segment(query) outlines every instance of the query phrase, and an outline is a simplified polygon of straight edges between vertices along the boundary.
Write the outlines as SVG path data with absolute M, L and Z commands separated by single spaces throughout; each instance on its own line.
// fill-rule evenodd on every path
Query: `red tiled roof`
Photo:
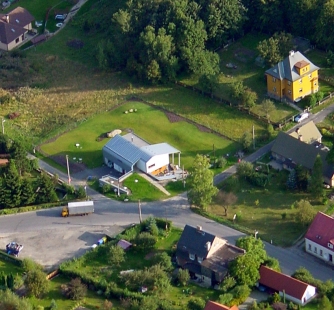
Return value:
M 240 309 L 236 306 L 232 306 L 231 308 L 227 306 L 211 301 L 208 301 L 204 309 L 205 310 L 238 310 Z
M 318 212 L 308 230 L 305 236 L 305 238 L 316 243 L 333 251 L 333 249 L 328 248 L 328 242 L 333 243 L 334 241 L 334 218 L 325 214 L 321 212 Z
M 285 291 L 286 294 L 301 300 L 306 290 L 309 285 L 306 283 L 298 280 L 289 276 L 273 270 L 265 266 L 260 266 L 260 278 L 259 283 L 268 287 L 276 291 L 281 292 Z
M 0 166 L 4 166 L 8 164 L 9 160 L 7 159 L 1 159 L 0 157 Z

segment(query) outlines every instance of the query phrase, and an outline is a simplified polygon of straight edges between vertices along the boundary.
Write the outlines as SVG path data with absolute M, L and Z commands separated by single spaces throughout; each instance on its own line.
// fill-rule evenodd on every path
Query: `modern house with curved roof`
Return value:
M 180 167 L 180 151 L 167 143 L 160 143 L 151 145 L 133 134 L 129 134 L 125 136 L 117 135 L 110 140 L 102 149 L 104 163 L 109 167 L 123 174 L 133 171 L 135 167 L 148 174 L 156 175 L 167 169 L 170 163 L 170 154 L 172 157 L 172 162 L 174 165 L 174 154 L 178 154 L 178 164 Z

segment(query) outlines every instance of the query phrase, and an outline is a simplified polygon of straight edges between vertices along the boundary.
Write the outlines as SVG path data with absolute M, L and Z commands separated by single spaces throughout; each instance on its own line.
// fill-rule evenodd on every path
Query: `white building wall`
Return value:
M 304 305 L 306 303 L 313 298 L 316 294 L 316 287 L 309 285 L 308 285 L 307 289 L 304 294 L 302 300 Z
M 334 264 L 333 258 L 334 254 L 333 250 L 329 248 L 325 247 L 322 246 L 310 240 L 305 238 L 305 248 L 306 252 L 315 256 L 323 260 L 332 264 Z
M 149 173 L 158 169 L 164 166 L 169 164 L 169 154 L 161 154 L 163 155 L 158 155 L 154 156 L 148 161 L 146 163 L 146 172 Z
M 296 298 L 285 293 L 285 298 L 288 300 L 300 305 L 302 305 L 302 301 Z M 279 292 L 279 295 L 283 297 L 283 292 Z

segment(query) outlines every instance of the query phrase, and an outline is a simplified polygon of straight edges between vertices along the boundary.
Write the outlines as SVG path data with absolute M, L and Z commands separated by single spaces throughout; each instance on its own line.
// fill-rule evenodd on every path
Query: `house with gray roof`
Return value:
M 287 57 L 265 72 L 267 83 L 267 92 L 268 96 L 278 100 L 287 100 L 293 102 L 297 102 L 306 96 L 317 92 L 319 88 L 318 81 L 318 71 L 320 68 L 315 65 L 302 54 L 299 52 L 290 51 L 289 56 Z
M 201 226 L 194 227 L 186 225 L 178 242 L 176 252 L 176 258 L 177 262 L 180 267 L 189 271 L 191 278 L 196 279 L 207 286 L 213 286 L 222 282 L 228 271 L 228 266 L 229 262 L 244 254 L 246 251 L 228 243 L 227 240 L 220 238 L 202 230 Z
M 180 167 L 180 151 L 173 147 L 167 143 L 160 143 L 151 145 L 134 134 L 130 134 L 126 136 L 122 136 L 118 134 L 110 140 L 107 143 L 102 149 L 104 162 L 108 166 L 123 174 L 133 171 L 135 167 L 148 174 L 156 175 L 167 169 L 170 163 L 170 154 L 172 157 L 172 162 L 174 165 L 174 154 L 178 154 L 178 164 Z
M 30 29 L 32 31 L 32 22 L 34 18 L 27 10 L 21 7 L 17 7 L 11 11 L 6 14 L 0 14 L 0 49 L 2 50 L 9 51 L 13 49 L 19 45 L 26 40 L 26 35 Z
M 328 152 L 322 148 L 321 144 L 316 143 L 312 144 L 308 144 L 290 135 L 280 131 L 271 149 L 272 156 L 278 163 L 282 164 L 283 168 L 289 170 L 293 170 L 298 164 L 310 171 L 312 171 L 316 158 L 318 155 L 321 157 L 323 165 L 323 173 L 324 181 L 332 187 L 334 184 L 334 166 L 327 163 L 326 159 Z

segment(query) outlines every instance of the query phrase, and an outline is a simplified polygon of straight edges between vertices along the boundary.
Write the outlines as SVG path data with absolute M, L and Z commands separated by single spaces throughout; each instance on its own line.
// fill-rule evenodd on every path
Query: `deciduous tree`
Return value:
M 319 154 L 316 158 L 315 160 L 311 175 L 309 186 L 310 191 L 314 196 L 318 198 L 322 196 L 323 196 L 324 192 L 323 183 L 323 167 L 322 160 Z
M 21 298 L 13 292 L 9 290 L 1 291 L 0 289 L 0 309 L 4 309 L 4 310 L 8 309 L 13 310 L 32 310 L 32 306 L 27 299 L 23 298 Z
M 295 215 L 295 221 L 300 224 L 304 226 L 306 226 L 310 224 L 314 218 L 315 214 L 316 216 L 316 211 L 313 207 L 308 200 L 306 200 L 302 199 L 294 204 L 295 207 L 297 211 Z
M 265 115 L 268 120 L 270 120 L 270 113 L 272 113 L 276 108 L 273 102 L 269 99 L 264 99 L 261 104 L 261 109 L 262 111 Z
M 188 282 L 190 278 L 189 271 L 186 269 L 182 269 L 180 267 L 177 274 L 177 278 L 180 284 L 183 286 L 187 285 Z
M 206 206 L 211 202 L 213 197 L 217 194 L 218 190 L 213 184 L 213 173 L 210 169 L 209 171 L 210 165 L 209 159 L 205 156 L 197 154 L 195 158 L 193 165 L 189 172 L 190 172 L 187 181 L 189 188 L 188 193 L 188 199 L 190 203 L 201 208 L 206 209 Z
M 74 300 L 80 300 L 84 298 L 86 296 L 87 292 L 87 287 L 86 285 L 82 283 L 80 278 L 75 278 L 70 281 L 67 287 L 67 289 L 66 294 L 67 298 Z
M 109 263 L 112 265 L 121 266 L 119 265 L 125 261 L 125 253 L 123 249 L 119 246 L 115 245 L 111 245 L 109 249 Z
M 190 310 L 203 310 L 205 306 L 205 302 L 202 298 L 198 297 L 196 298 L 192 298 L 188 301 L 187 305 L 187 309 Z
M 249 132 L 245 132 L 242 136 L 240 141 L 243 147 L 243 150 L 248 151 L 249 151 L 253 143 L 253 138 L 251 133 Z
M 49 291 L 49 283 L 47 279 L 46 278 L 46 274 L 40 270 L 36 269 L 29 272 L 27 274 L 26 278 L 24 282 L 28 292 L 28 294 L 34 296 L 38 298 Z
M 227 214 L 228 208 L 237 202 L 238 198 L 233 192 L 229 192 L 219 191 L 217 195 L 217 203 L 223 207 L 225 212 L 225 214 L 223 215 L 227 216 Z

